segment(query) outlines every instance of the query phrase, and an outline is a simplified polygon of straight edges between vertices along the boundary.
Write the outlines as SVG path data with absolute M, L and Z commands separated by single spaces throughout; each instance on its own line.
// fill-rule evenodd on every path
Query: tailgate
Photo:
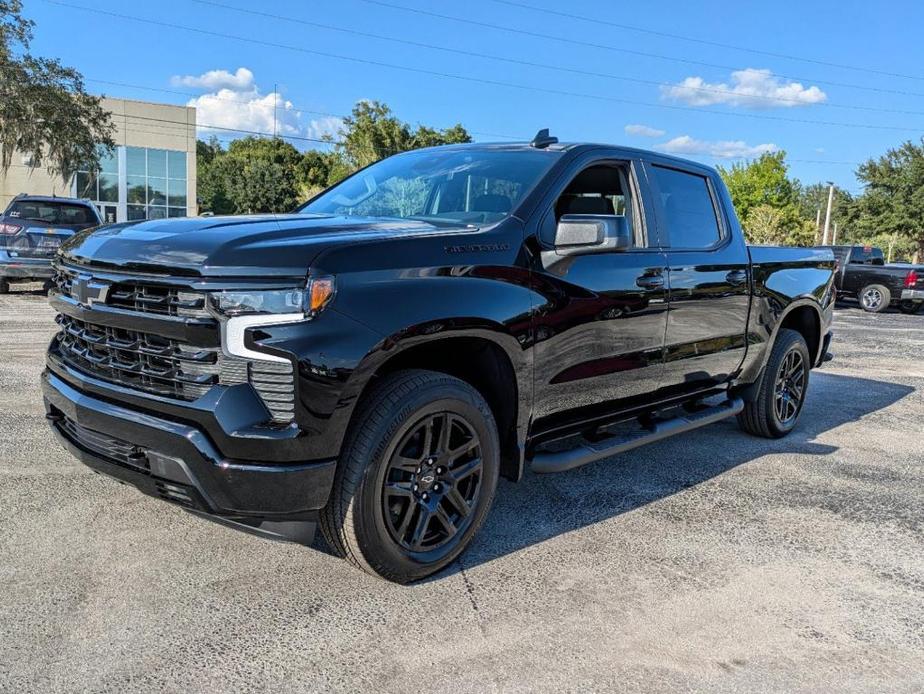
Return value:
M 49 227 L 27 227 L 14 237 L 8 240 L 7 249 L 10 257 L 31 258 L 51 258 L 63 242 L 75 233 L 69 229 Z

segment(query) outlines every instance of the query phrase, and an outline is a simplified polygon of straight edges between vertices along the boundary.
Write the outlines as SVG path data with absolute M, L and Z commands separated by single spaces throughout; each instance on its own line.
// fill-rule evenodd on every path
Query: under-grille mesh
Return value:
M 83 448 L 108 460 L 116 462 L 129 467 L 149 472 L 150 467 L 145 451 L 140 447 L 132 444 L 83 427 L 73 420 L 67 417 L 62 417 L 59 425 L 69 438 Z

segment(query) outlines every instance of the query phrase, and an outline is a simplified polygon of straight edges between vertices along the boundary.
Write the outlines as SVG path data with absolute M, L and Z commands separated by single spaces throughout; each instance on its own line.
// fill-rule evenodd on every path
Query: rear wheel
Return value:
M 363 570 L 400 583 L 412 582 L 441 570 L 462 553 L 481 526 L 493 501 L 499 470 L 498 435 L 491 410 L 480 393 L 464 381 L 444 374 L 420 370 L 407 370 L 388 375 L 360 405 L 347 436 L 328 506 L 321 512 L 320 528 L 332 549 Z
M 790 329 L 781 329 L 779 333 L 761 379 L 761 383 L 756 398 L 747 404 L 738 418 L 739 425 L 745 432 L 768 438 L 779 438 L 787 435 L 795 426 L 801 413 L 809 383 L 810 359 L 808 347 L 802 334 Z
M 53 280 L 46 280 L 43 284 L 43 292 L 45 293 L 46 297 L 55 286 Z
M 915 301 L 905 300 L 900 303 L 899 308 L 900 311 L 905 314 L 912 315 L 919 313 L 924 305 L 924 301 Z
M 0 294 L 8 294 L 10 289 L 9 282 L 5 279 L 0 279 Z
M 863 288 L 859 295 L 860 306 L 866 311 L 876 313 L 883 312 L 889 307 L 891 300 L 891 294 L 888 288 L 882 285 L 876 284 L 871 284 Z

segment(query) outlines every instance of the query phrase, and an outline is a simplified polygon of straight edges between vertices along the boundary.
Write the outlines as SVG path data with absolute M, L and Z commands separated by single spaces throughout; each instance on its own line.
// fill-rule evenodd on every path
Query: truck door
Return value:
M 665 365 L 661 386 L 679 394 L 707 388 L 727 381 L 740 367 L 746 350 L 746 330 L 750 299 L 749 255 L 740 229 L 725 212 L 727 197 L 720 197 L 722 183 L 708 170 L 671 163 L 646 164 L 658 218 L 660 238 L 666 247 L 668 265 L 669 305 L 665 346 Z
M 611 409 L 613 402 L 651 393 L 658 387 L 661 374 L 667 311 L 666 294 L 666 259 L 653 235 L 648 235 L 646 205 L 637 177 L 639 162 L 604 160 L 598 156 L 581 158 L 561 179 L 547 198 L 539 217 L 538 240 L 544 252 L 533 273 L 536 296 L 533 319 L 535 382 L 534 416 L 537 420 L 570 411 L 575 418 L 583 418 L 576 410 L 587 408 Z M 631 249 L 599 252 L 556 259 L 553 249 L 556 225 L 563 215 L 617 215 L 627 219 L 634 239 Z

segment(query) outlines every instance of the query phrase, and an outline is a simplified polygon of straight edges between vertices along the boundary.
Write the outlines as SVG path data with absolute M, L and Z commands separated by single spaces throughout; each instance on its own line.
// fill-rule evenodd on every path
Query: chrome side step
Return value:
M 576 447 L 565 451 L 541 452 L 534 455 L 531 462 L 531 469 L 537 473 L 549 473 L 566 471 L 592 462 L 679 434 L 687 432 L 735 416 L 744 409 L 744 401 L 740 399 L 731 399 L 721 404 L 703 409 L 697 412 L 684 414 L 674 418 L 655 422 L 649 427 L 630 434 L 613 436 L 597 441 L 584 440 Z

